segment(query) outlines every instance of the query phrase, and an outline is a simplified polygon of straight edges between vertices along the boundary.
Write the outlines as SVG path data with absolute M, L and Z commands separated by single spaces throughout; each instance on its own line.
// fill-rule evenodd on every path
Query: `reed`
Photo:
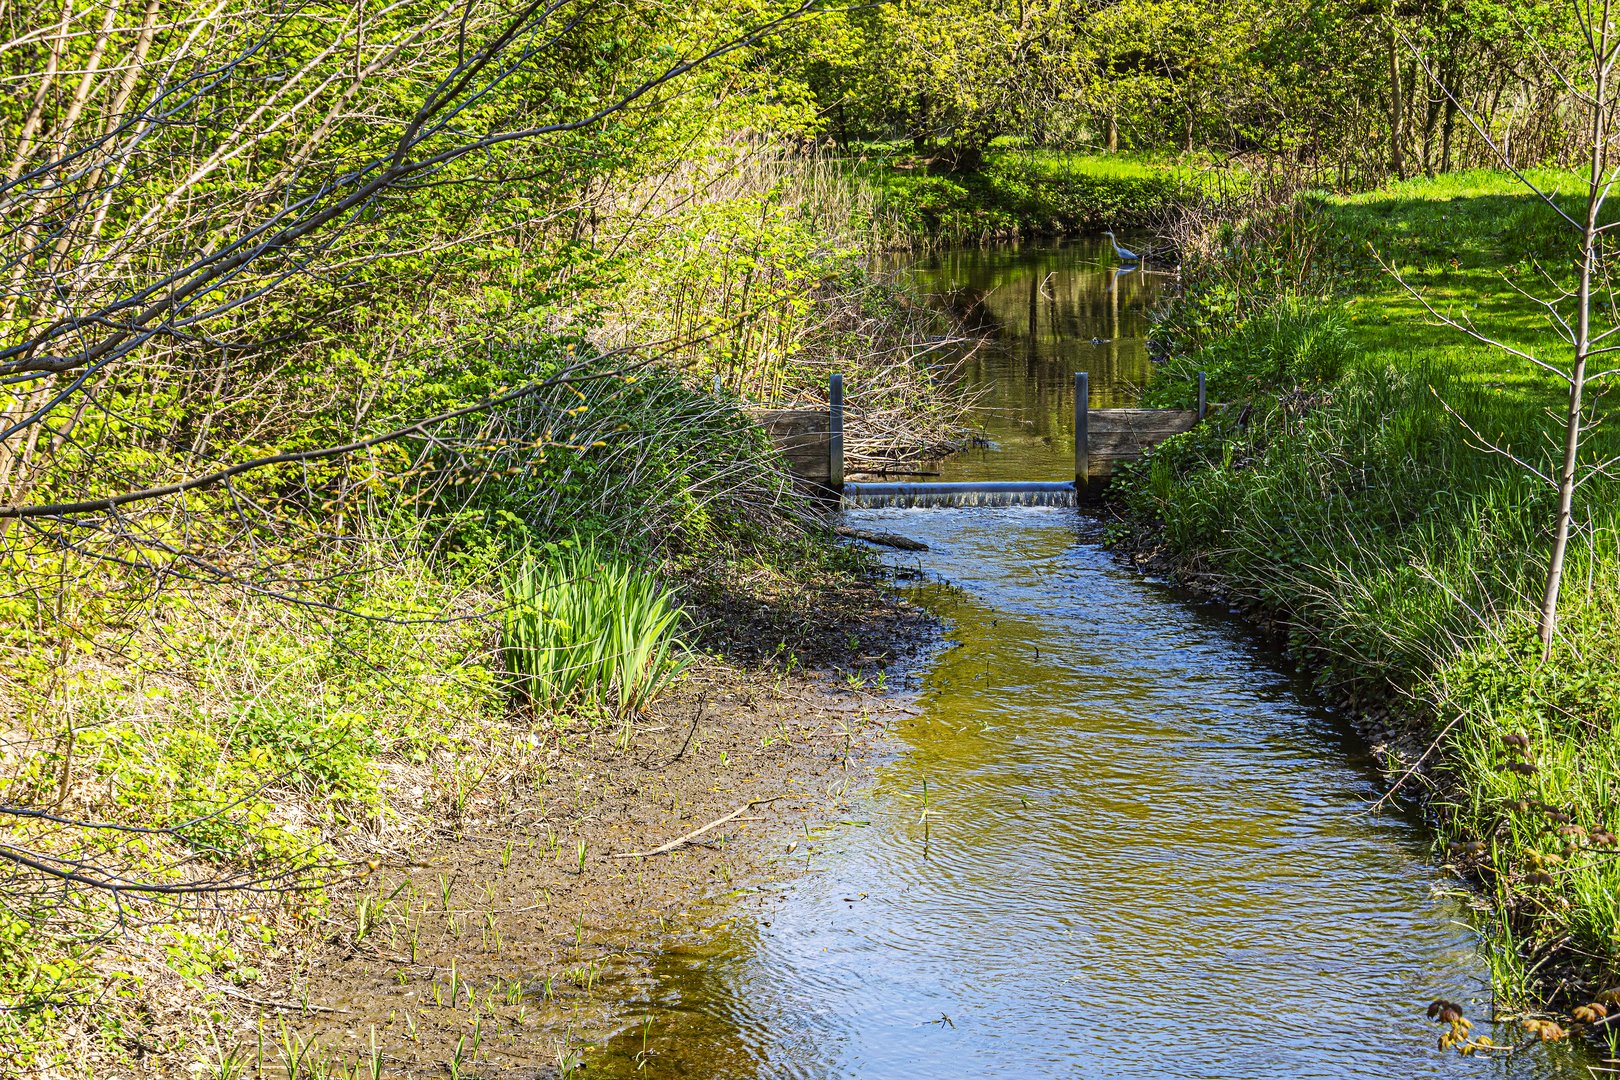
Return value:
M 669 589 L 622 557 L 606 553 L 595 540 L 576 539 L 547 556 L 528 552 L 518 560 L 507 585 L 508 608 L 503 628 L 503 653 L 514 687 L 532 707 L 553 712 L 576 704 L 614 709 L 621 716 L 642 711 L 686 669 L 692 658 L 679 636 L 690 620 Z

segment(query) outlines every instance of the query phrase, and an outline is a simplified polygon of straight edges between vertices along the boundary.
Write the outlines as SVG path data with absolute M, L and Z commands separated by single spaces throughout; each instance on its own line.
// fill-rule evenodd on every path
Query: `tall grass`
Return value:
M 527 553 L 517 564 L 507 586 L 509 609 L 504 623 L 503 652 L 517 690 L 535 707 L 555 710 L 574 704 L 610 707 L 625 716 L 643 710 L 687 668 L 691 657 L 679 636 L 689 619 L 668 589 L 621 557 L 605 553 L 594 540 L 578 540 L 548 556 Z

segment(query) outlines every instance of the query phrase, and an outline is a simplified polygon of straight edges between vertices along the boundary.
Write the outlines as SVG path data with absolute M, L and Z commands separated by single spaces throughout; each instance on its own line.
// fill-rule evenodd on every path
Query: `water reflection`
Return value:
M 1073 372 L 1089 371 L 1093 407 L 1134 405 L 1152 372 L 1146 345 L 1149 312 L 1159 296 L 1166 278 L 1148 269 L 1119 267 L 1106 241 L 1079 240 L 1056 246 L 977 249 L 946 252 L 909 270 L 922 288 L 971 327 L 991 335 L 990 345 L 973 351 L 963 366 L 964 379 L 982 395 L 976 417 L 992 444 L 988 449 L 958 456 L 943 465 L 944 479 L 1063 479 L 1072 478 L 1073 432 Z
M 1584 1077 L 1579 1048 L 1565 1044 L 1493 1061 L 1440 1055 L 1422 1006 L 1441 995 L 1486 1013 L 1487 980 L 1466 906 L 1431 864 L 1419 823 L 1369 810 L 1377 777 L 1352 734 L 1307 703 L 1275 657 L 1230 620 L 1138 577 L 1099 547 L 1096 524 L 1063 509 L 862 510 L 856 524 L 926 541 L 918 598 L 950 620 L 952 644 L 924 672 L 919 717 L 895 731 L 898 749 L 853 810 L 809 859 L 815 872 L 732 908 L 732 918 L 703 944 L 655 957 L 624 1016 L 651 1015 L 591 1060 L 591 1074 L 679 1077 L 834 1077 L 1327 1078 Z M 1146 358 L 1123 347 L 1140 336 L 1141 293 L 1118 310 L 1077 272 L 1059 285 L 1054 267 L 1087 259 L 1085 248 L 946 256 L 933 271 L 974 290 L 970 308 L 993 318 L 1024 375 L 986 360 L 985 377 L 999 407 L 1031 410 L 994 419 L 1029 435 L 1015 468 L 1064 468 L 1066 448 L 1038 438 L 1069 410 L 1059 399 L 1073 363 L 1112 362 L 1108 353 L 1066 355 L 1049 341 L 1018 342 L 1018 327 L 1062 326 L 1074 341 L 1132 324 L 1114 337 L 1145 379 Z M 1105 392 L 1127 399 L 1124 382 Z

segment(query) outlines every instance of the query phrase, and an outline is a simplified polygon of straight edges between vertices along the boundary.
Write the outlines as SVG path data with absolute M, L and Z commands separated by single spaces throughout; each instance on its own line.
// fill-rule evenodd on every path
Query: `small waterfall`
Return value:
M 1073 507 L 1077 505 L 1075 485 L 1072 481 L 1044 481 L 1040 482 L 948 482 L 926 483 L 849 483 L 844 486 L 842 505 L 849 508 L 899 507 L 904 508 L 945 507 L 1003 507 L 1018 506 L 1041 507 Z

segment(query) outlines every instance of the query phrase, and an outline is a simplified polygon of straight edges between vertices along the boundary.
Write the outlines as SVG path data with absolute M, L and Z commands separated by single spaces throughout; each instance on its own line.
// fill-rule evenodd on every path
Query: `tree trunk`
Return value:
M 1405 175 L 1403 122 L 1405 111 L 1403 84 L 1399 63 L 1399 42 L 1396 25 L 1396 5 L 1392 2 L 1390 6 L 1387 44 L 1390 102 L 1390 113 L 1391 167 L 1397 179 L 1402 179 Z
M 1588 197 L 1580 256 L 1575 335 L 1576 357 L 1570 374 L 1563 455 L 1558 477 L 1558 505 L 1555 533 L 1538 626 L 1543 663 L 1550 659 L 1558 618 L 1557 606 L 1573 517 L 1573 500 L 1582 430 L 1582 400 L 1586 370 L 1592 347 L 1590 319 L 1594 268 L 1598 236 L 1598 216 L 1606 193 L 1606 111 L 1613 104 L 1607 100 L 1608 72 L 1605 63 L 1609 34 L 1606 19 L 1594 50 L 1596 77 L 1590 106 L 1592 139 Z
M 1107 119 L 1107 149 L 1111 154 L 1118 151 L 1118 126 L 1117 115 L 1111 112 Z
M 1444 108 L 1444 116 L 1442 134 L 1441 171 L 1448 174 L 1451 170 L 1453 137 L 1455 124 L 1456 104 L 1454 97 L 1448 95 Z

